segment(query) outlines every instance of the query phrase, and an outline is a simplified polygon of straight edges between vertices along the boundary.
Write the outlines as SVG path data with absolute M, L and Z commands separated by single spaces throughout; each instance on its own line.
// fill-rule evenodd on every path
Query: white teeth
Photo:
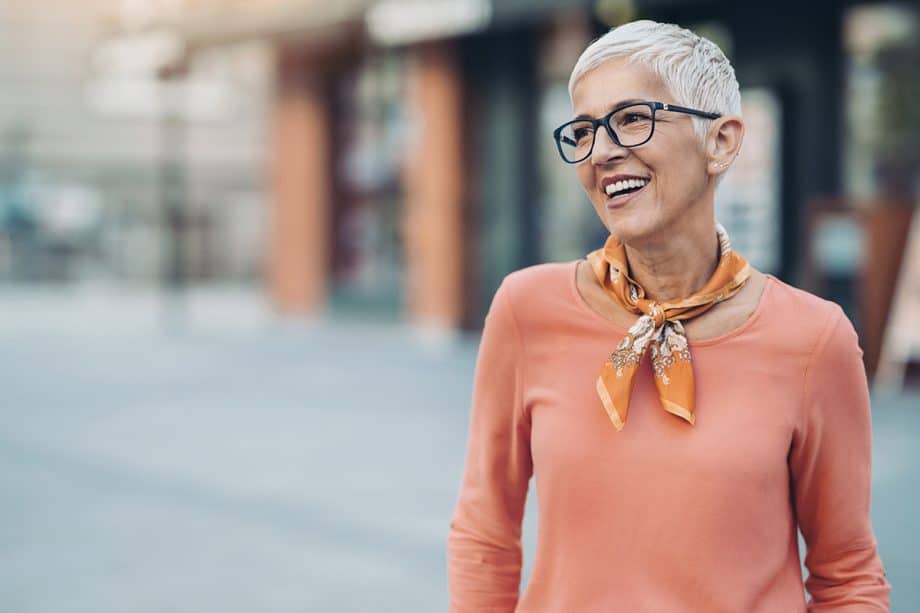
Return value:
M 629 179 L 627 180 L 623 180 L 613 183 L 607 185 L 605 189 L 607 195 L 609 196 L 617 192 L 630 188 L 642 186 L 646 185 L 650 181 L 646 179 Z

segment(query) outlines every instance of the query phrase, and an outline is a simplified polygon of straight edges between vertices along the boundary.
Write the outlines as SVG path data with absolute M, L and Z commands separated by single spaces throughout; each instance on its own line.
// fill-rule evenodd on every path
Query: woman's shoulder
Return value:
M 574 274 L 577 259 L 568 261 L 555 261 L 539 263 L 514 270 L 505 275 L 504 280 L 509 284 L 515 286 L 516 290 L 534 289 L 548 283 L 560 283 L 567 280 L 569 273 Z
M 575 282 L 577 260 L 570 261 L 554 261 L 535 264 L 514 270 L 506 274 L 496 292 L 496 299 L 500 295 L 513 312 L 520 325 L 525 326 L 532 325 L 543 326 L 549 324 L 553 319 L 567 315 L 573 303 L 572 294 Z
M 839 316 L 843 311 L 842 307 L 837 303 L 791 284 L 771 274 L 767 274 L 769 282 L 773 284 L 771 296 L 771 313 L 774 317 L 787 320 L 790 324 L 795 323 L 812 327 L 817 324 L 827 323 Z
M 526 301 L 528 307 L 545 298 L 554 296 L 566 291 L 570 282 L 574 282 L 575 267 L 578 260 L 572 261 L 557 261 L 534 264 L 511 271 L 504 276 L 498 291 L 506 293 L 509 301 L 515 305 Z
M 837 303 L 777 278 L 771 274 L 768 281 L 772 284 L 770 303 L 764 314 L 767 318 L 772 329 L 781 337 L 800 346 L 804 353 L 810 355 L 819 350 L 833 335 L 840 342 L 858 347 L 858 335 L 853 325 L 843 308 Z

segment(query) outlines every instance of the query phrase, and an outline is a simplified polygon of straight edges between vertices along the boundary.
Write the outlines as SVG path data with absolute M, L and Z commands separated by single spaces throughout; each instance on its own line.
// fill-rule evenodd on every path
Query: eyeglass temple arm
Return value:
M 721 114 L 701 111 L 686 107 L 664 103 L 657 103 L 655 107 L 664 110 L 681 112 L 691 114 L 713 119 L 721 117 Z

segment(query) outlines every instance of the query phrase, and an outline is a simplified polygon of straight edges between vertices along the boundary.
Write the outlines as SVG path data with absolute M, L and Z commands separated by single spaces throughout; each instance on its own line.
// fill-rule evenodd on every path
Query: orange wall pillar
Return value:
M 411 137 L 406 168 L 405 244 L 407 268 L 407 315 L 410 321 L 426 326 L 453 328 L 460 326 L 463 314 L 464 242 L 463 206 L 465 194 L 463 86 L 459 54 L 452 42 L 438 42 L 417 46 L 412 50 L 409 66 L 409 101 L 411 121 Z
M 271 167 L 272 193 L 270 202 L 267 278 L 271 300 L 278 311 L 289 313 L 305 313 L 317 311 L 325 307 L 330 264 L 330 220 L 332 212 L 331 153 L 328 123 L 329 111 L 329 96 L 318 66 L 310 64 L 303 55 L 283 50 L 278 58 L 278 75 L 279 87 L 273 109 L 273 141 L 271 145 Z

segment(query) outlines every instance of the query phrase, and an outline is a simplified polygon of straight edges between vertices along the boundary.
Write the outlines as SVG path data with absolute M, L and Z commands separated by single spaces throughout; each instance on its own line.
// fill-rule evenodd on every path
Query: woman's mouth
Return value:
M 606 187 L 606 202 L 607 208 L 619 208 L 632 200 L 638 194 L 643 191 L 650 182 L 650 179 L 632 179 L 607 185 Z

